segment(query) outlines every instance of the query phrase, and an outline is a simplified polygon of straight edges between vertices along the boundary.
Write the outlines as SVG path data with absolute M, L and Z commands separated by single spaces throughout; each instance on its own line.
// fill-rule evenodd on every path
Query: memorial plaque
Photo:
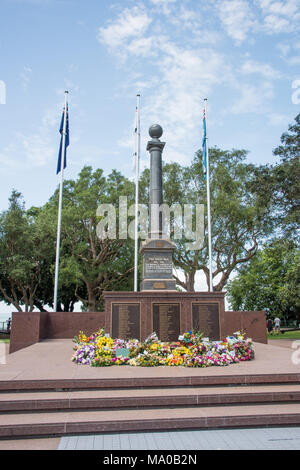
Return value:
M 130 353 L 130 350 L 127 348 L 116 348 L 115 352 L 115 356 L 118 357 L 129 357 Z
M 111 324 L 112 332 L 112 338 L 129 339 L 141 339 L 140 330 L 140 303 L 112 303 L 112 320 Z
M 144 278 L 156 279 L 159 278 L 172 278 L 173 271 L 172 256 L 169 252 L 164 254 L 160 253 L 155 254 L 153 253 L 146 253 L 144 257 L 145 262 L 144 263 Z
M 220 340 L 220 332 L 219 309 L 219 303 L 192 303 L 192 327 L 194 332 L 198 331 L 211 340 Z
M 153 285 L 154 289 L 166 289 L 166 283 L 164 282 L 153 282 Z
M 155 244 L 156 247 L 161 248 L 164 246 L 164 243 L 160 241 L 156 241 Z
M 160 341 L 167 342 L 177 341 L 180 334 L 180 304 L 162 303 L 160 304 L 153 304 L 153 331 L 157 334 Z

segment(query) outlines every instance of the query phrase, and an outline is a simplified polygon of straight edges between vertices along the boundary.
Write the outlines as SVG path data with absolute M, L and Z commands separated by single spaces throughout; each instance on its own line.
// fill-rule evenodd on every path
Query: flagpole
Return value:
M 60 247 L 61 225 L 62 202 L 63 188 L 63 181 L 64 161 L 66 138 L 66 133 L 67 111 L 67 105 L 68 91 L 65 91 L 65 101 L 64 112 L 63 131 L 62 138 L 61 155 L 60 180 L 59 195 L 58 218 L 57 230 L 56 253 L 55 275 L 54 292 L 54 312 L 58 311 L 57 310 L 57 302 L 58 286 L 59 264 Z
M 135 141 L 135 156 L 136 160 L 135 165 L 136 172 L 135 179 L 135 190 L 136 188 L 135 197 L 135 239 L 134 262 L 134 291 L 137 292 L 138 290 L 138 193 L 139 171 L 140 149 L 140 94 L 137 94 L 136 118 Z
M 210 178 L 209 163 L 209 159 L 208 142 L 207 131 L 206 133 L 206 164 L 207 168 L 206 172 L 207 194 L 207 204 L 208 226 L 208 240 L 209 262 L 209 291 L 212 292 L 213 290 L 212 267 L 212 255 L 211 232 L 211 221 L 210 198 Z M 206 120 L 207 112 L 207 98 L 204 99 L 205 120 Z

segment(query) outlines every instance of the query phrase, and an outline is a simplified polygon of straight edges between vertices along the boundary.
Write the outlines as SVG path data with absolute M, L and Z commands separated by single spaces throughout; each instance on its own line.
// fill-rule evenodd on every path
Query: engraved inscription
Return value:
M 112 303 L 112 338 L 129 339 L 140 339 L 140 304 L 116 303 Z
M 172 273 L 173 266 L 170 257 L 166 256 L 158 256 L 152 255 L 154 256 L 147 256 L 145 267 L 145 273 L 149 275 L 150 274 L 159 274 L 163 273 L 172 274 Z
M 219 340 L 220 338 L 219 310 L 219 303 L 192 303 L 192 325 L 194 331 L 198 331 L 204 334 L 204 336 L 208 337 L 212 340 Z
M 153 304 L 153 329 L 157 334 L 159 339 L 164 342 L 177 341 L 180 334 L 180 304 L 169 304 Z

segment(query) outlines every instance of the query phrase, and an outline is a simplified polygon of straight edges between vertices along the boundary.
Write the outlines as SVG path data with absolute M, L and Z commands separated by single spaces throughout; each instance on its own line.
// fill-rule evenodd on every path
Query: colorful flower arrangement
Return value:
M 113 339 L 105 333 L 103 328 L 98 331 L 87 337 L 82 331 L 74 339 L 75 346 L 72 361 L 78 364 L 86 364 L 95 367 L 103 367 L 115 365 L 125 365 L 146 367 L 167 366 L 201 367 L 224 366 L 242 361 L 248 361 L 254 359 L 254 353 L 252 340 L 246 337 L 245 333 L 237 332 L 221 341 L 211 341 L 200 333 L 189 331 L 180 336 L 177 342 L 161 342 L 154 332 L 143 342 L 136 340 Z

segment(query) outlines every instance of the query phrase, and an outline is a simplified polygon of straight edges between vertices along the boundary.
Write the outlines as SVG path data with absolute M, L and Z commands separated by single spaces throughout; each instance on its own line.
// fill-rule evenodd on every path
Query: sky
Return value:
M 203 100 L 207 97 L 207 122 L 208 144 L 229 150 L 235 148 L 249 150 L 248 161 L 258 165 L 277 162 L 271 151 L 280 144 L 280 138 L 299 112 L 300 96 L 300 0 L 118 0 L 0 0 L 0 210 L 7 210 L 10 193 L 14 188 L 22 193 L 27 207 L 44 205 L 59 184 L 56 168 L 60 137 L 59 129 L 66 88 L 69 92 L 70 145 L 68 151 L 65 178 L 76 178 L 84 165 L 100 168 L 107 174 L 114 168 L 130 178 L 134 178 L 134 122 L 137 93 L 141 94 L 141 168 L 147 167 L 149 163 L 146 146 L 150 124 L 159 123 L 164 129 L 162 140 L 167 143 L 162 157 L 168 162 L 173 161 L 188 165 L 201 145 L 203 134 Z
M 6 210 L 12 189 L 22 192 L 27 207 L 42 205 L 50 198 L 59 183 L 56 171 L 60 123 L 65 89 L 69 90 L 70 142 L 65 178 L 76 178 L 84 164 L 103 169 L 107 175 L 114 167 L 130 178 L 134 176 L 134 119 L 137 93 L 141 93 L 141 168 L 149 165 L 146 146 L 150 124 L 159 123 L 164 129 L 162 140 L 166 141 L 163 159 L 188 165 L 201 145 L 203 133 L 202 119 L 204 98 L 208 98 L 207 129 L 209 146 L 217 146 L 223 149 L 241 148 L 249 150 L 248 160 L 256 164 L 275 163 L 272 151 L 280 142 L 280 137 L 299 112 L 300 94 L 300 0 L 277 1 L 273 0 L 145 0 L 141 1 L 123 0 L 0 0 L 0 87 L 5 88 L 5 103 L 0 104 L 0 210 Z

